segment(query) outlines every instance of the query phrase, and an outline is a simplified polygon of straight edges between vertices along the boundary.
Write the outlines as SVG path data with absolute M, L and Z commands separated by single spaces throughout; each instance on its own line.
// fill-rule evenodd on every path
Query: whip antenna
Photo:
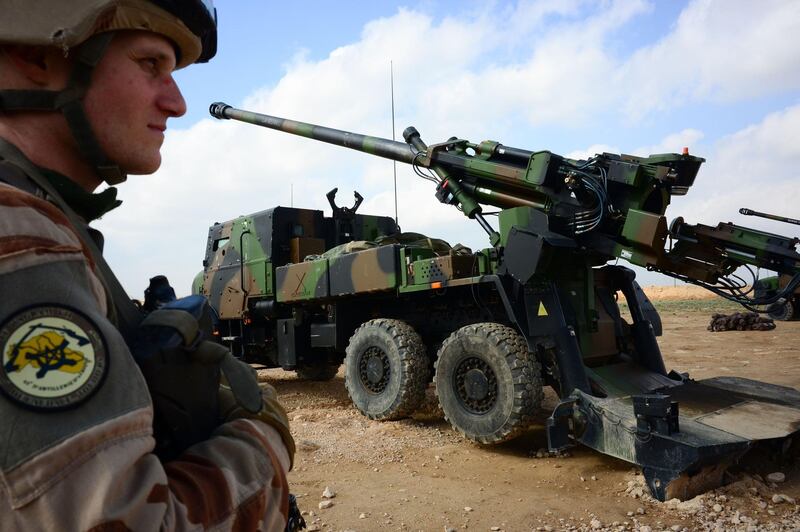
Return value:
M 394 101 L 393 78 L 393 62 L 390 60 L 390 78 L 391 100 L 392 128 L 392 140 L 395 140 L 395 114 Z M 397 173 L 396 175 L 397 162 L 393 160 L 394 198 L 395 208 L 395 224 L 399 227 L 398 209 L 397 192 Z

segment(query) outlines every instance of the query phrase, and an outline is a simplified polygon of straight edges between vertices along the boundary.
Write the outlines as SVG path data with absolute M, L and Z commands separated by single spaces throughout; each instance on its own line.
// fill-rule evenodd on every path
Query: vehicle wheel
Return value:
M 319 364 L 298 367 L 296 371 L 298 377 L 303 380 L 320 381 L 328 381 L 335 377 L 338 371 L 340 364 L 319 363 Z
M 795 314 L 795 308 L 792 300 L 788 300 L 782 305 L 774 304 L 769 307 L 767 312 L 768 316 L 774 320 L 785 321 L 791 320 Z
M 394 420 L 408 416 L 423 402 L 429 374 L 428 363 L 425 347 L 420 337 L 412 327 L 402 321 L 391 319 L 374 319 L 361 325 L 352 336 L 346 351 L 345 366 L 345 385 L 351 399 L 358 410 L 370 419 L 383 420 Z
M 538 409 L 543 397 L 540 365 L 533 354 L 529 353 L 525 340 L 515 330 L 503 325 L 492 323 L 482 323 L 463 327 L 450 335 L 439 350 L 434 378 L 436 393 L 446 418 L 456 430 L 470 440 L 484 444 L 495 444 L 514 438 L 531 424 L 533 415 Z

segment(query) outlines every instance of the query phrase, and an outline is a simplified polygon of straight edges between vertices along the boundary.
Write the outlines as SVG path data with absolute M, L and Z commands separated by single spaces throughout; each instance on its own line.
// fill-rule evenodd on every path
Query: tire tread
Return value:
M 535 356 L 528 351 L 527 343 L 519 333 L 510 327 L 496 323 L 487 322 L 465 326 L 450 335 L 442 345 L 440 352 L 445 350 L 451 344 L 458 341 L 465 336 L 481 336 L 489 343 L 495 346 L 505 359 L 506 363 L 511 371 L 514 390 L 514 400 L 510 415 L 504 424 L 491 434 L 479 434 L 469 431 L 469 427 L 460 427 L 455 425 L 445 411 L 445 419 L 463 436 L 472 441 L 483 444 L 496 444 L 516 438 L 533 423 L 533 416 L 541 404 L 543 397 L 543 384 L 541 374 L 541 367 Z M 437 383 L 439 359 L 436 359 L 434 382 Z M 437 384 L 437 396 L 439 396 Z
M 349 378 L 345 377 L 345 385 L 352 402 L 361 413 L 371 419 L 384 421 L 401 419 L 407 417 L 417 409 L 423 401 L 428 381 L 428 356 L 420 335 L 409 325 L 405 322 L 397 319 L 378 318 L 366 322 L 359 326 L 350 338 L 344 363 L 346 368 L 355 363 L 353 359 L 359 355 L 351 349 L 354 340 L 360 335 L 369 334 L 370 329 L 377 329 L 388 334 L 392 341 L 397 347 L 401 365 L 401 378 L 405 379 L 401 383 L 399 392 L 391 405 L 382 412 L 374 413 L 367 412 L 359 403 L 357 399 L 358 390 L 354 388 L 360 384 L 351 382 Z

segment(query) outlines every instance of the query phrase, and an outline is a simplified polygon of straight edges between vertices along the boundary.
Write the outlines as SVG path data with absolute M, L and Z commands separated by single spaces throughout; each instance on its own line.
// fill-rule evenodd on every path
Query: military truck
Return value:
M 376 239 L 304 258 L 298 252 L 292 262 L 248 273 L 247 263 L 279 260 L 270 247 L 302 235 L 323 238 L 325 222 L 314 236 L 290 227 L 278 228 L 245 220 L 210 238 L 203 289 L 215 306 L 233 305 L 219 316 L 231 326 L 221 334 L 245 347 L 270 346 L 277 365 L 337 364 L 344 350 L 345 383 L 356 407 L 374 419 L 394 419 L 414 410 L 431 375 L 443 414 L 454 428 L 476 443 L 496 443 L 513 437 L 529 427 L 540 405 L 544 383 L 552 387 L 560 399 L 546 423 L 549 449 L 556 452 L 578 443 L 641 466 L 650 491 L 657 499 L 687 498 L 721 483 L 725 469 L 757 445 L 785 451 L 800 426 L 800 391 L 744 378 L 721 377 L 699 380 L 666 368 L 657 340 L 662 328 L 658 315 L 637 284 L 633 271 L 616 262 L 621 260 L 694 283 L 751 309 L 779 302 L 800 286 L 800 239 L 731 224 L 689 224 L 679 217 L 668 226 L 664 214 L 673 197 L 688 193 L 704 159 L 685 152 L 637 156 L 603 153 L 578 161 L 547 151 L 529 151 L 488 140 L 476 144 L 456 137 L 428 146 L 414 127 L 407 128 L 399 142 L 237 109 L 218 102 L 210 108 L 215 118 L 240 120 L 410 164 L 419 175 L 435 183 L 435 196 L 441 203 L 455 207 L 487 233 L 490 248 L 463 254 L 386 235 L 349 232 L 352 238 Z M 789 282 L 775 294 L 756 297 L 736 273 L 743 265 L 787 274 Z M 220 237 L 235 245 L 233 269 L 227 278 L 218 273 Z M 491 222 L 482 209 L 487 205 L 500 209 Z M 627 318 L 620 313 L 619 298 L 628 304 Z
M 218 315 L 217 330 L 221 341 L 230 346 L 234 354 L 248 362 L 295 371 L 302 379 L 330 380 L 344 361 L 347 389 L 356 407 L 369 418 L 381 420 L 397 419 L 412 413 L 420 404 L 433 374 L 433 354 L 450 334 L 464 325 L 489 321 L 508 324 L 495 286 L 480 277 L 491 270 L 492 253 L 473 253 L 459 246 L 453 248 L 442 240 L 414 233 L 401 233 L 392 217 L 360 214 L 356 212 L 363 199 L 357 191 L 352 209 L 335 205 L 336 188 L 327 194 L 333 216 L 312 209 L 277 207 L 210 226 L 203 269 L 194 280 L 193 293 L 207 296 Z

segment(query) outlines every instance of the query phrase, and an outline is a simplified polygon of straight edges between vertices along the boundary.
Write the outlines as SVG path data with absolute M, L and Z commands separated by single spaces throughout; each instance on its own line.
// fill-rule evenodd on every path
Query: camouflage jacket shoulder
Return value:
M 0 176 L 0 294 L 0 401 L 0 508 L 3 531 L 35 528 L 81 530 L 114 526 L 127 529 L 282 529 L 286 517 L 288 455 L 275 429 L 256 421 L 239 420 L 221 425 L 211 438 L 190 448 L 177 459 L 163 465 L 153 453 L 153 411 L 146 384 L 119 331 L 109 322 L 107 296 L 89 252 L 64 214 L 50 202 L 13 186 Z

